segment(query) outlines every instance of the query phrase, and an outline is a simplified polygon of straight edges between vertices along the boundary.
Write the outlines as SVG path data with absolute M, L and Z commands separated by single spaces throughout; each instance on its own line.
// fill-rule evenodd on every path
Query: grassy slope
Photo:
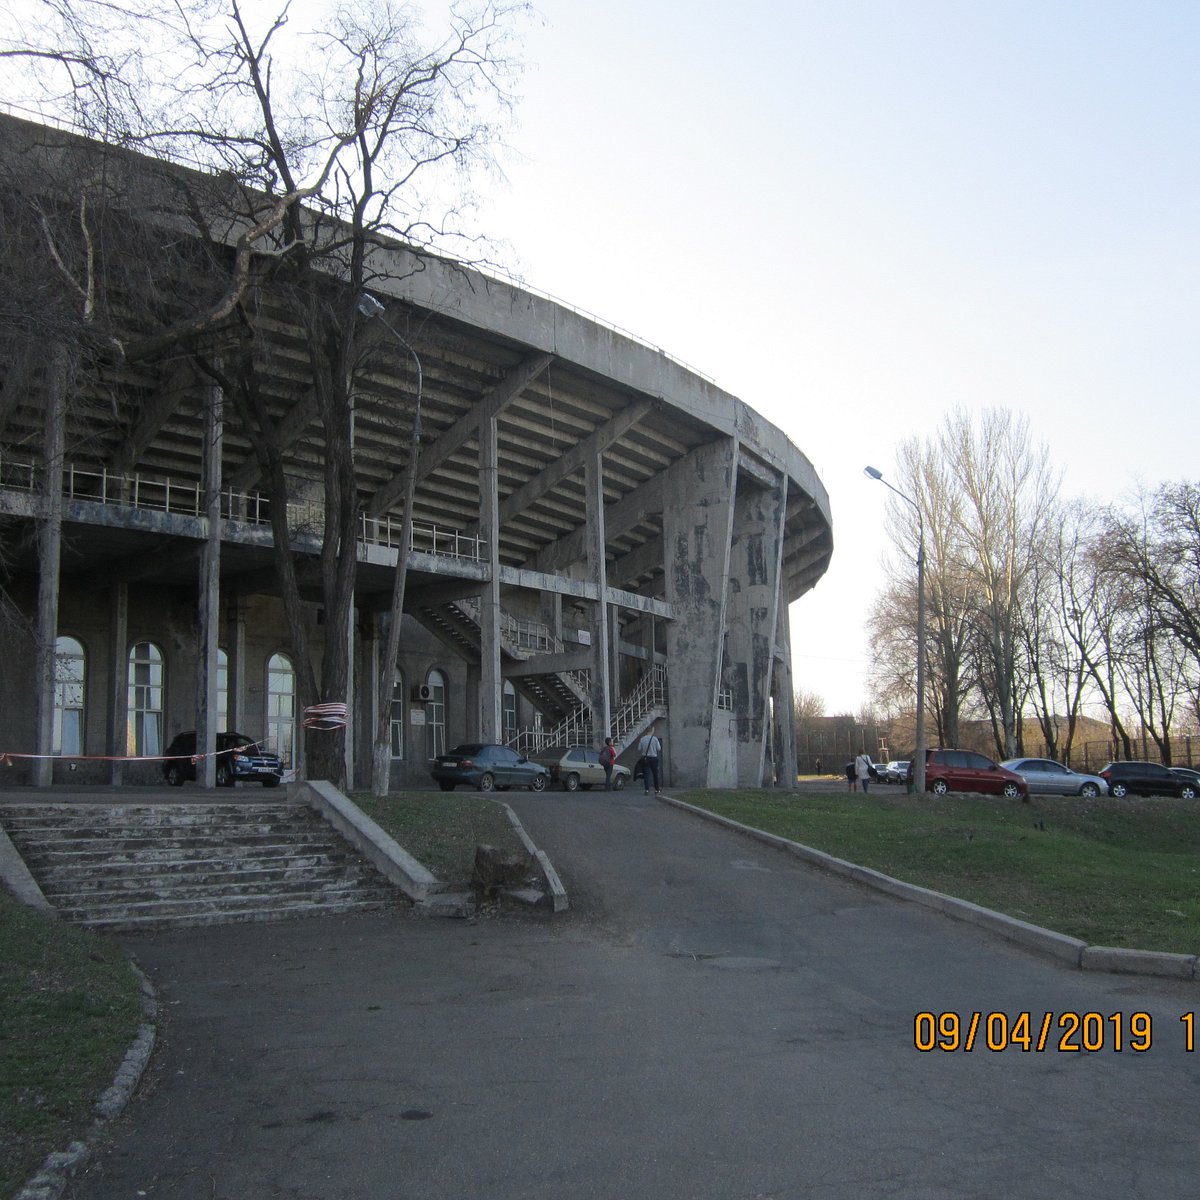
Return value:
M 123 951 L 114 941 L 42 916 L 0 891 L 0 1083 L 0 1196 L 9 1197 L 35 1172 L 50 1151 L 63 1149 L 87 1128 L 95 1102 L 111 1082 L 142 1021 L 140 986 Z
M 367 794 L 355 794 L 350 798 L 405 849 L 439 878 L 456 885 L 468 882 L 471 878 L 476 846 L 486 844 L 522 851 L 522 846 L 501 804 L 474 793 L 401 792 L 379 800 Z
M 1028 804 L 981 796 L 935 799 L 876 788 L 867 796 L 838 793 L 681 793 L 678 798 L 911 882 L 967 899 L 1093 943 L 1194 954 L 1200 952 L 1200 805 L 1193 801 L 1040 798 Z

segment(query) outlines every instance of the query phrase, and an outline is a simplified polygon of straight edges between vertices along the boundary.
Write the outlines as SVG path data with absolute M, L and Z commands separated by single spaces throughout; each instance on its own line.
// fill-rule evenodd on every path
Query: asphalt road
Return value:
M 114 1127 L 110 1145 L 67 1193 L 76 1200 L 267 1200 L 465 1200 L 561 1200 L 565 1197 L 742 1200 L 833 1198 L 1192 1198 L 1200 1178 L 1200 1052 L 1187 1053 L 1185 1015 L 1198 1009 L 1197 984 L 1076 972 L 928 911 L 832 878 L 734 833 L 633 793 L 507 796 L 561 874 L 574 903 L 570 914 L 462 922 L 376 916 L 142 935 L 127 940 L 158 989 L 166 1024 L 143 1089 Z M 1030 1011 L 1035 1044 L 1045 1012 L 1055 1023 L 1044 1050 L 986 1050 L 986 1019 L 970 1052 L 914 1049 L 915 1015 L 956 1012 L 993 1014 L 993 1038 Z M 1150 1013 L 1150 1049 L 1133 1051 L 1129 1014 Z M 1071 1039 L 1069 1014 L 1100 1013 Z M 1103 1049 L 1069 1051 L 1085 1034 Z

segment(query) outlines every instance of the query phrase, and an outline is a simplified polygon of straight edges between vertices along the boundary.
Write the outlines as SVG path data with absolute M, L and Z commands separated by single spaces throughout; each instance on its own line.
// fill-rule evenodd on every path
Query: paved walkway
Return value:
M 114 1127 L 111 1145 L 68 1193 L 77 1200 L 146 1197 L 176 1200 L 465 1200 L 562 1200 L 567 1197 L 740 1200 L 888 1197 L 1191 1198 L 1200 1174 L 1200 1054 L 1185 1052 L 1184 1014 L 1197 1008 L 1197 984 L 1074 972 L 938 915 L 825 875 L 740 835 L 630 792 L 506 796 L 563 877 L 575 907 L 566 916 L 459 922 L 376 916 L 142 935 L 127 942 L 158 988 L 166 1025 L 144 1088 Z M 982 1029 L 972 1052 L 916 1052 L 913 1019 L 920 1010 L 1020 1014 L 1100 1013 L 1103 1051 L 1058 1051 L 1058 1029 L 1044 1052 L 986 1051 Z M 1110 1014 L 1151 1013 L 1152 1049 L 1132 1052 L 1126 1015 L 1118 1053 Z

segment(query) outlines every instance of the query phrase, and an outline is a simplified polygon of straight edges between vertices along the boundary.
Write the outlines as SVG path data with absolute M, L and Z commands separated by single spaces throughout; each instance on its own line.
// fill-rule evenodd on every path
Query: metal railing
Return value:
M 656 664 L 615 712 L 612 719 L 612 735 L 620 747 L 624 748 L 628 736 L 640 729 L 651 712 L 665 710 L 667 703 L 667 678 L 665 665 Z M 590 706 L 580 705 L 555 726 L 548 730 L 540 727 L 520 729 L 510 744 L 521 753 L 535 753 L 548 747 L 593 744 L 593 733 Z
M 529 619 L 517 617 L 501 609 L 500 616 L 500 635 L 510 646 L 518 649 L 533 650 L 545 653 L 561 651 L 563 645 L 555 638 L 547 624 Z M 454 605 L 468 615 L 478 626 L 481 621 L 481 600 L 477 597 L 465 597 L 454 601 Z
M 206 515 L 206 491 L 198 481 L 183 481 L 162 475 L 111 471 L 104 467 L 89 469 L 70 463 L 64 465 L 62 491 L 67 500 L 92 502 L 107 506 L 152 511 L 197 517 Z M 413 549 L 445 557 L 478 561 L 484 559 L 487 542 L 457 530 L 427 523 L 413 522 Z M 220 511 L 223 519 L 258 526 L 269 525 L 271 518 L 271 498 L 262 492 L 222 488 L 220 495 Z M 44 466 L 34 462 L 14 460 L 0 454 L 0 489 L 37 493 L 42 490 Z M 288 501 L 288 529 L 320 536 L 324 526 L 324 506 L 317 500 Z M 360 542 L 398 548 L 400 541 L 400 522 L 390 517 L 360 516 Z

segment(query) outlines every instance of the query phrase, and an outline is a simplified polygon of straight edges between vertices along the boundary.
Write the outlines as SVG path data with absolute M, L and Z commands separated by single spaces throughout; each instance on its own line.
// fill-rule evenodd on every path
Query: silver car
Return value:
M 1098 776 L 1078 773 L 1053 760 L 1038 758 L 1019 758 L 1005 761 L 1002 766 L 1023 776 L 1027 783 L 1030 795 L 1076 795 L 1091 797 L 1108 794 L 1109 789 L 1105 780 Z

